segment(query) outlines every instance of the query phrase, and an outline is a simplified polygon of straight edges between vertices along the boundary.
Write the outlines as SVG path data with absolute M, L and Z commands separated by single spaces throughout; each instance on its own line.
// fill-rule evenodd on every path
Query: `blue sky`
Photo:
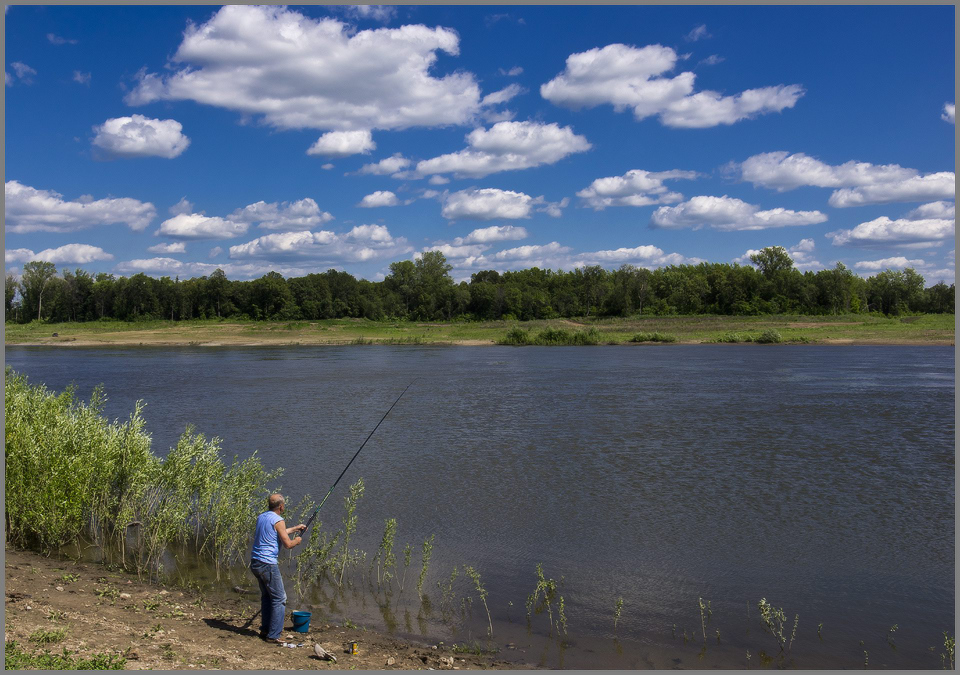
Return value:
M 659 266 L 707 261 L 749 263 L 749 253 L 771 244 L 785 247 L 801 270 L 831 268 L 839 261 L 865 277 L 887 268 L 915 267 L 931 283 L 954 280 L 955 51 L 954 6 L 826 6 L 550 7 L 515 6 L 228 6 L 14 6 L 5 8 L 5 262 L 8 273 L 37 258 L 96 272 L 192 277 L 222 268 L 230 279 L 252 279 L 272 270 L 294 277 L 334 267 L 371 280 L 381 280 L 391 264 L 430 249 L 444 251 L 458 281 L 481 269 Z

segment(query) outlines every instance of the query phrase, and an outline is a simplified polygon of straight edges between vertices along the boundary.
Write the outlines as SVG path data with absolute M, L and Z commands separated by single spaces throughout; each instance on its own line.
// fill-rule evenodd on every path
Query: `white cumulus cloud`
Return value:
M 805 92 L 800 85 L 779 85 L 747 90 L 731 97 L 712 91 L 694 92 L 695 73 L 684 72 L 672 77 L 664 75 L 675 68 L 678 58 L 674 49 L 657 44 L 640 48 L 623 44 L 612 44 L 568 56 L 565 71 L 540 87 L 541 96 L 555 104 L 574 109 L 609 104 L 618 112 L 631 108 L 637 121 L 658 114 L 662 124 L 673 127 L 702 128 L 728 124 L 793 107 Z
M 694 42 L 702 39 L 711 37 L 708 32 L 705 24 L 700 24 L 690 31 L 684 38 L 688 41 Z
M 223 239 L 232 238 L 244 234 L 248 228 L 248 224 L 244 222 L 238 222 L 218 217 L 209 217 L 202 214 L 191 213 L 193 214 L 179 214 L 163 222 L 155 234 L 178 239 Z
M 29 249 L 15 249 L 5 252 L 5 263 L 18 262 L 44 261 L 58 264 L 85 264 L 97 261 L 110 260 L 114 257 L 99 247 L 85 244 L 73 243 L 54 248 L 46 249 L 36 253 Z
M 697 177 L 696 172 L 683 171 L 650 172 L 634 168 L 622 176 L 615 176 L 596 179 L 586 188 L 576 194 L 589 206 L 596 210 L 602 210 L 611 206 L 644 206 L 652 204 L 663 204 L 681 201 L 684 197 L 679 193 L 670 191 L 662 184 L 665 179 L 693 179 Z
M 92 73 L 75 70 L 73 73 L 73 81 L 81 84 L 88 85 L 90 84 L 92 77 Z
M 354 130 L 352 131 L 332 131 L 324 134 L 307 150 L 307 154 L 341 158 L 357 154 L 367 154 L 377 147 L 369 130 Z
M 13 62 L 10 64 L 20 81 L 28 85 L 33 83 L 33 76 L 37 74 L 37 71 L 28 65 L 21 62 Z M 8 85 L 13 83 L 13 78 L 7 74 L 7 79 Z
M 36 231 L 58 232 L 63 233 L 96 226 L 114 224 L 124 224 L 136 231 L 144 230 L 156 216 L 154 204 L 130 198 L 110 198 L 95 200 L 87 194 L 74 201 L 65 200 L 61 194 L 50 190 L 42 190 L 24 185 L 15 180 L 5 182 L 5 227 L 7 232 L 20 233 Z
M 616 249 L 581 253 L 576 256 L 576 262 L 580 265 L 597 265 L 608 267 L 629 264 L 645 267 L 658 267 L 666 265 L 677 265 L 701 262 L 700 258 L 688 258 L 677 253 L 668 254 L 658 247 L 651 245 L 642 245 L 635 247 L 623 247 Z
M 189 100 L 262 117 L 267 124 L 283 129 L 372 130 L 466 124 L 478 113 L 480 94 L 473 74 L 458 71 L 438 78 L 431 74 L 440 51 L 455 57 L 459 52 L 459 36 L 451 29 L 415 25 L 359 31 L 333 18 L 314 19 L 282 6 L 227 5 L 202 25 L 188 24 L 182 41 L 172 59 L 170 75 L 140 72 L 138 85 L 125 99 L 128 104 L 139 105 L 161 100 Z
M 939 246 L 945 241 L 955 239 L 955 221 L 951 219 L 943 219 L 933 218 L 915 219 L 902 218 L 893 220 L 886 216 L 882 216 L 873 220 L 861 223 L 852 229 L 840 230 L 825 234 L 837 246 L 884 247 L 894 246 L 912 249 Z
M 60 45 L 69 44 L 73 45 L 78 44 L 78 40 L 60 37 L 53 33 L 48 33 L 46 36 L 49 42 L 55 45 Z
M 943 111 L 941 115 L 941 119 L 955 125 L 955 104 L 951 102 L 952 103 L 945 103 L 943 107 Z
M 521 122 L 504 121 L 493 125 L 490 129 L 476 128 L 466 136 L 469 148 L 422 161 L 416 165 L 416 174 L 421 177 L 435 174 L 452 173 L 458 176 L 483 177 L 496 172 L 524 169 L 557 162 L 571 154 L 587 151 L 592 147 L 585 137 L 575 134 L 570 127 L 561 127 L 555 123 L 545 124 L 529 121 Z
M 484 228 L 475 229 L 463 238 L 458 238 L 454 240 L 454 244 L 458 245 L 467 244 L 487 244 L 500 241 L 523 240 L 529 235 L 525 228 L 511 225 L 505 225 L 503 226 L 492 226 Z
M 388 207 L 395 206 L 399 204 L 396 194 L 390 191 L 376 191 L 363 197 L 358 206 L 364 208 Z
M 905 218 L 912 220 L 931 219 L 955 219 L 955 202 L 937 201 L 922 205 L 912 210 L 906 214 Z
M 191 213 L 194 211 L 194 204 L 185 198 L 187 197 L 182 197 L 177 203 L 169 208 L 169 212 L 171 215 L 175 215 Z
M 154 245 L 147 248 L 148 252 L 169 254 L 178 253 L 186 253 L 185 243 L 181 242 L 177 242 L 175 243 L 163 243 Z
M 955 172 L 939 172 L 922 176 L 917 176 L 898 182 L 852 188 L 845 188 L 834 192 L 829 199 L 829 205 L 839 208 L 875 204 L 882 204 L 896 202 L 911 202 L 951 198 L 955 197 Z
M 368 19 L 386 23 L 396 16 L 397 12 L 395 7 L 388 5 L 345 5 L 338 8 L 347 15 L 357 19 Z
M 93 127 L 96 135 L 92 142 L 96 146 L 104 150 L 109 157 L 145 157 L 154 156 L 172 159 L 183 153 L 191 142 L 182 132 L 182 125 L 174 119 L 161 120 L 148 118 L 137 114 L 132 116 L 108 119 L 103 124 Z
M 746 180 L 756 185 L 784 191 L 803 186 L 842 188 L 833 192 L 829 200 L 830 206 L 843 207 L 906 201 L 953 198 L 955 190 L 955 177 L 953 172 L 942 172 L 922 175 L 916 170 L 895 164 L 875 165 L 865 162 L 849 161 L 839 165 L 830 165 L 802 153 L 791 154 L 785 151 L 758 154 L 733 167 Z
M 395 257 L 410 252 L 411 248 L 404 237 L 394 238 L 385 226 L 375 225 L 359 225 L 343 235 L 328 231 L 311 232 L 307 231 L 270 234 L 246 243 L 229 247 L 230 259 L 259 259 L 278 260 L 301 259 L 331 264 L 358 262 Z
M 662 206 L 653 213 L 651 219 L 651 226 L 668 229 L 697 228 L 708 226 L 722 231 L 757 230 L 778 227 L 809 225 L 827 221 L 827 216 L 818 211 L 797 211 L 780 208 L 766 210 L 738 199 L 725 196 L 720 197 L 708 196 L 697 196 L 674 207 Z
M 445 218 L 452 220 L 464 219 L 471 220 L 513 219 L 528 218 L 536 200 L 525 193 L 491 188 L 463 190 L 449 194 L 444 200 L 441 215 Z
M 500 104 L 508 101 L 520 94 L 525 93 L 525 89 L 519 85 L 514 83 L 501 90 L 492 93 L 485 96 L 481 101 L 481 106 L 490 106 Z
M 404 158 L 400 152 L 395 154 L 378 162 L 364 165 L 359 169 L 358 173 L 366 175 L 392 175 L 402 171 L 411 164 L 411 160 Z
M 908 259 L 903 256 L 897 256 L 873 261 L 861 261 L 854 263 L 853 268 L 870 271 L 881 271 L 892 268 L 901 269 L 909 267 L 914 268 L 925 266 L 925 261 L 921 259 Z
M 262 200 L 235 211 L 228 216 L 229 221 L 248 224 L 259 223 L 260 228 L 270 230 L 296 231 L 311 228 L 333 220 L 333 216 L 329 213 L 321 210 L 316 202 L 311 198 L 305 198 L 294 202 L 277 202 L 267 203 Z

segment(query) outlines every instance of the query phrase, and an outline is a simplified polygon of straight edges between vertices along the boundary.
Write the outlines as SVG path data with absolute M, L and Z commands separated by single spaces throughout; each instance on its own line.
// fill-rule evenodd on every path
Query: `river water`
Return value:
M 320 516 L 337 523 L 346 486 L 362 476 L 367 490 L 359 508 L 358 545 L 373 554 L 387 517 L 398 519 L 398 541 L 417 547 L 409 576 L 417 577 L 420 542 L 435 533 L 434 554 L 425 588 L 439 601 L 438 581 L 448 578 L 453 565 L 469 564 L 481 571 L 501 656 L 567 668 L 759 667 L 759 651 L 777 655 L 777 641 L 763 631 L 756 605 L 762 597 L 785 611 L 787 638 L 800 614 L 789 664 L 800 667 L 939 667 L 945 629 L 953 634 L 955 607 L 955 384 L 953 347 L 704 345 L 552 348 L 381 346 L 249 348 L 6 349 L 6 364 L 57 391 L 74 382 L 84 399 L 101 382 L 108 397 L 107 416 L 124 420 L 140 398 L 155 452 L 162 456 L 188 425 L 222 440 L 225 455 L 258 453 L 268 468 L 286 467 L 282 487 L 290 503 L 306 493 L 321 497 L 405 386 L 413 384 L 351 467 Z M 534 615 L 528 627 L 524 601 L 535 588 L 537 562 L 547 577 L 562 580 L 568 634 L 564 645 L 548 638 L 547 617 Z M 428 639 L 484 638 L 487 616 L 478 608 L 453 638 L 436 622 L 424 631 Z M 349 611 L 382 630 L 384 621 L 370 602 L 356 598 Z M 616 631 L 613 625 L 617 597 L 624 601 Z M 698 599 L 711 604 L 703 626 Z M 418 635 L 400 619 L 396 633 Z

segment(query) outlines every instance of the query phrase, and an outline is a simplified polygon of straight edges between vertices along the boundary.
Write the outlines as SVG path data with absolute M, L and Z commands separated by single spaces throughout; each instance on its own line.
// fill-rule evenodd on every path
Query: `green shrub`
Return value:
M 528 345 L 533 343 L 531 339 L 529 331 L 523 329 L 519 327 L 514 327 L 507 332 L 506 336 L 502 339 L 497 341 L 497 344 L 502 345 L 508 345 L 517 346 Z
M 757 343 L 762 344 L 780 343 L 783 341 L 780 333 L 773 329 L 766 330 L 753 340 Z
M 539 332 L 535 339 L 534 343 L 538 345 L 571 345 L 573 338 L 571 333 L 563 329 L 553 328 L 547 328 Z
M 728 332 L 716 339 L 716 342 L 723 343 L 733 343 L 752 342 L 753 338 L 749 335 L 735 332 Z
M 677 337 L 673 335 L 656 332 L 651 333 L 636 333 L 629 341 L 634 343 L 649 342 L 670 343 L 679 341 Z
M 10 542 L 48 554 L 87 536 L 108 555 L 118 553 L 124 566 L 132 565 L 139 575 L 148 571 L 159 576 L 163 557 L 172 544 L 193 545 L 198 556 L 214 561 L 218 571 L 245 558 L 251 534 L 250 524 L 263 509 L 270 484 L 281 472 L 267 473 L 256 455 L 226 467 L 220 457 L 218 438 L 208 440 L 188 427 L 164 461 L 152 454 L 138 401 L 128 423 L 108 422 L 101 413 L 105 396 L 98 388 L 87 405 L 75 400 L 72 389 L 57 395 L 40 386 L 29 385 L 26 378 L 8 368 L 5 373 L 5 407 L 6 515 Z

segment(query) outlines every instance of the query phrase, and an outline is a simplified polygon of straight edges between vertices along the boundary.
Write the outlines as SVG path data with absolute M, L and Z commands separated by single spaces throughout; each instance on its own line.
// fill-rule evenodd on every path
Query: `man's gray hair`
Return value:
M 269 510 L 273 510 L 277 508 L 284 503 L 284 498 L 280 493 L 269 495 L 268 502 L 268 506 Z

